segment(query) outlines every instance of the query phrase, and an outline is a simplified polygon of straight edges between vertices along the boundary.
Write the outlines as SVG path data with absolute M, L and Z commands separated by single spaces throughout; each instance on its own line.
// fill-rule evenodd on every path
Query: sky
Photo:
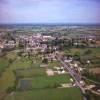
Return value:
M 0 0 L 0 23 L 100 23 L 100 0 Z

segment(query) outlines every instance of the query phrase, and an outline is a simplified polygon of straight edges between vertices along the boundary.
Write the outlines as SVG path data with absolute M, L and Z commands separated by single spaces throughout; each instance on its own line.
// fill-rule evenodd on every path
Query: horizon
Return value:
M 0 25 L 73 25 L 71 26 L 76 25 L 100 25 L 100 23 L 0 23 Z

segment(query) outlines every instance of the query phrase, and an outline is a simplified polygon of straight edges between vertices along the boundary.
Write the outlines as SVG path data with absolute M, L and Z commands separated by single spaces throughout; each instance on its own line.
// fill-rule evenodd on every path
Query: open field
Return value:
M 12 64 L 10 68 L 13 69 L 23 69 L 31 67 L 31 61 L 27 58 L 22 58 L 24 57 L 17 59 L 12 63 Z
M 14 85 L 15 77 L 14 73 L 13 73 L 11 69 L 10 71 L 8 67 L 2 74 L 2 76 L 0 78 L 0 91 L 4 91 L 5 90 L 9 87 L 12 87 Z
M 19 80 L 19 86 L 17 87 L 21 87 L 19 88 L 23 87 L 22 81 L 23 82 L 25 79 L 28 83 L 29 80 L 29 84 L 28 84 L 25 85 L 26 89 L 28 87 L 26 86 L 31 87 L 32 91 L 34 89 L 38 89 L 51 88 L 55 88 L 60 87 L 61 84 L 66 83 L 70 83 L 70 76 L 68 75 L 57 75 L 55 76 L 39 76 L 31 78 L 24 78 Z M 31 85 L 29 86 L 27 85 Z
M 53 62 L 49 62 L 48 67 L 51 68 L 57 67 L 61 67 L 61 66 L 60 62 L 56 61 L 51 61 Z
M 43 75 L 41 76 L 46 75 L 46 73 L 44 69 L 42 68 L 28 68 L 30 69 L 25 69 L 19 70 L 21 69 L 17 70 L 16 71 L 16 75 L 19 77 L 24 78 L 27 77 L 25 78 L 32 77 L 39 76 Z
M 4 71 L 5 68 L 8 67 L 9 63 L 8 60 L 7 60 L 3 57 L 4 58 L 0 58 L 0 74 L 3 70 Z
M 45 89 L 35 90 L 37 89 L 30 91 L 16 92 L 15 93 L 10 95 L 8 97 L 7 96 L 5 100 L 67 100 L 65 99 L 70 100 L 82 100 L 81 93 L 80 95 L 80 90 L 76 88 L 68 88 L 66 89 Z
M 46 70 L 50 68 L 50 69 L 54 70 L 54 67 L 61 67 L 61 64 L 57 61 L 49 62 L 46 67 L 41 68 L 41 67 L 39 66 L 43 64 L 41 59 L 41 55 L 35 56 L 30 58 L 21 56 L 18 56 L 16 52 L 14 51 L 12 52 L 8 52 L 6 56 L 6 59 L 9 59 L 7 60 L 5 60 L 2 58 L 0 58 L 1 62 L 0 63 L 1 68 L 4 68 L 4 72 L 2 72 L 2 74 L 0 78 L 0 93 L 2 92 L 6 93 L 6 90 L 10 87 L 11 87 L 15 86 L 16 77 L 18 79 L 17 82 L 16 87 L 17 89 L 6 97 L 5 96 L 5 100 L 65 100 L 66 98 L 69 100 L 82 100 L 81 94 L 79 89 L 73 87 L 71 88 L 57 88 L 62 86 L 60 85 L 63 84 L 71 83 L 70 79 L 71 77 L 67 74 L 59 75 L 55 74 L 52 76 L 48 76 L 46 72 Z M 9 60 L 10 59 L 10 62 Z
M 70 83 L 70 77 L 66 75 L 56 75 L 58 76 L 53 76 L 49 77 L 51 76 L 47 77 L 39 77 L 33 78 L 32 83 L 32 87 L 35 88 L 44 88 L 49 87 L 47 88 L 51 87 L 51 88 L 55 86 L 56 85 L 60 85 L 62 83 Z

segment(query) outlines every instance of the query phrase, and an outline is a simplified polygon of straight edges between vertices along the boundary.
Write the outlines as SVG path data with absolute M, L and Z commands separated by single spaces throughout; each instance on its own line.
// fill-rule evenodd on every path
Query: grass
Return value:
M 4 58 L 0 58 L 0 74 L 9 64 L 8 60 L 3 57 Z
M 16 71 L 17 73 L 16 75 L 20 77 L 18 84 L 18 87 L 20 87 L 20 84 L 21 80 L 30 80 L 32 89 L 31 91 L 17 91 L 13 93 L 15 94 L 9 94 L 6 98 L 5 100 L 66 100 L 64 99 L 73 100 L 82 100 L 80 92 L 77 88 L 66 88 L 68 89 L 60 88 L 54 88 L 55 85 L 60 85 L 62 83 L 70 83 L 70 76 L 67 74 L 61 75 L 47 76 L 46 73 L 46 68 L 40 68 L 40 66 L 42 63 L 41 57 L 37 56 L 30 59 L 27 57 L 20 57 L 14 52 L 10 52 L 6 54 L 7 59 L 15 59 L 5 70 L 0 78 L 0 91 L 4 91 L 9 87 L 13 87 L 16 79 L 15 73 L 14 75 L 13 71 Z M 49 61 L 48 68 L 59 67 L 61 66 L 59 62 L 57 61 L 52 61 L 54 62 L 50 62 Z M 2 58 L 0 58 L 0 68 L 4 68 L 8 65 L 8 61 Z M 33 64 L 32 62 L 33 59 Z
M 95 56 L 100 57 L 100 48 L 93 48 L 91 49 L 92 51 Z
M 49 62 L 48 65 L 49 68 L 60 67 L 61 65 L 61 63 L 57 61 L 51 61 L 53 62 Z
M 90 99 L 93 100 L 100 100 L 100 96 L 92 93 L 90 93 Z
M 83 48 L 85 49 L 81 48 L 72 48 L 70 49 L 66 49 L 64 50 L 65 54 L 69 54 L 74 55 L 77 51 L 78 53 L 79 51 L 80 55 L 83 55 L 85 51 L 89 49 L 90 50 L 92 51 L 91 56 L 100 56 L 100 48 Z
M 45 77 L 34 77 L 32 80 L 32 87 L 35 88 L 41 88 L 54 87 L 54 85 L 60 85 L 62 83 L 70 83 L 70 77 L 66 75 L 56 75 L 58 76 L 54 76 L 48 77 L 49 76 Z
M 93 67 L 99 67 L 100 65 L 100 48 L 83 48 L 85 49 L 79 48 L 72 48 L 68 50 L 66 49 L 65 48 L 64 53 L 67 54 L 73 55 L 77 53 L 80 55 L 82 62 L 86 64 L 86 61 L 89 60 L 91 61 L 90 68 Z M 85 54 L 85 53 L 87 50 L 91 50 L 91 53 L 89 54 Z
M 8 59 L 12 59 L 12 60 L 17 58 L 17 53 L 15 51 L 11 51 L 9 52 L 8 52 L 6 56 Z
M 42 68 L 29 68 L 31 69 L 18 70 L 16 70 L 16 72 L 17 76 L 25 78 L 26 77 L 30 77 L 41 76 L 46 75 L 46 73 L 44 69 Z
M 10 87 L 14 86 L 15 78 L 15 76 L 13 72 L 10 68 L 11 64 L 9 63 L 9 59 L 12 59 L 12 61 L 15 57 L 16 56 L 11 53 L 13 52 L 8 52 L 10 53 L 6 53 L 8 54 L 4 56 L 5 57 L 0 58 L 0 74 L 1 74 L 0 79 L 0 92 L 3 91 L 4 91 L 9 87 Z M 2 72 L 3 73 L 1 73 L 1 72 Z
M 16 92 L 12 95 L 9 95 L 8 98 L 7 96 L 5 100 L 82 100 L 81 93 L 80 95 L 80 90 L 76 88 L 69 88 L 65 89 L 50 89 L 36 90 L 28 91 L 20 92 Z
M 17 59 L 13 62 L 13 63 L 10 68 L 15 70 L 16 69 L 21 69 L 30 68 L 31 64 L 32 64 L 31 60 L 30 60 L 27 58 L 22 57 Z
M 55 76 L 50 76 L 52 77 L 48 76 L 44 76 L 29 78 L 30 79 L 27 78 L 21 79 L 19 82 L 22 80 L 31 80 L 31 83 L 32 89 L 36 89 L 47 88 L 52 88 L 56 85 L 60 85 L 62 83 L 70 83 L 70 76 L 68 75 L 57 75 Z M 20 83 L 18 84 L 20 85 Z M 19 86 L 19 87 L 20 87 L 21 86 Z
M 23 58 L 17 59 L 18 55 L 17 57 L 16 53 L 12 52 L 8 52 L 6 56 L 7 57 L 4 57 L 0 58 L 0 74 L 3 70 L 5 71 L 1 74 L 0 79 L 0 91 L 6 90 L 8 87 L 12 87 L 14 84 L 16 78 L 13 72 L 13 70 L 15 70 L 21 68 L 29 68 L 31 64 L 31 61 L 29 59 Z M 15 61 L 12 61 L 14 62 L 10 64 L 8 60 L 11 59 L 13 59 L 11 60 L 16 59 Z
M 3 72 L 1 77 L 0 78 L 0 91 L 6 90 L 8 87 L 12 87 L 14 84 L 15 79 L 15 75 L 14 75 L 13 71 L 9 70 L 9 68 L 4 71 L 6 72 Z

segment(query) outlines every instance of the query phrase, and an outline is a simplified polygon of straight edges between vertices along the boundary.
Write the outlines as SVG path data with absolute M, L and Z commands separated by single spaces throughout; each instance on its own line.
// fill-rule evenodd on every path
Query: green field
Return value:
M 47 88 L 51 87 L 51 88 L 55 86 L 56 85 L 60 85 L 62 83 L 70 83 L 70 77 L 66 75 L 56 75 L 58 76 L 53 76 L 49 77 L 51 76 L 47 77 L 34 77 L 32 81 L 32 87 L 35 88 Z
M 6 53 L 8 54 L 0 58 L 0 75 L 1 73 L 0 80 L 0 93 L 1 91 L 5 91 L 5 90 L 9 88 L 7 87 L 12 87 L 14 85 L 15 77 L 15 76 L 12 69 L 11 71 L 10 68 L 11 63 L 8 61 L 12 59 L 12 61 L 15 57 L 15 53 L 13 56 L 12 54 L 14 53 L 10 52 L 8 53 Z M 10 54 L 11 54 L 11 55 L 10 56 Z
M 79 89 L 75 88 L 57 88 L 59 87 L 64 83 L 71 83 L 70 81 L 70 77 L 68 74 L 58 75 L 57 74 L 53 76 L 48 76 L 46 73 L 46 69 L 50 69 L 54 70 L 54 67 L 59 67 L 62 65 L 57 61 L 49 62 L 47 65 L 47 67 L 42 68 L 39 66 L 43 64 L 42 62 L 41 55 L 34 56 L 30 58 L 21 56 L 18 56 L 16 52 L 14 51 L 10 52 L 8 52 L 6 56 L 5 56 L 7 60 L 5 60 L 3 56 L 3 58 L 0 58 L 0 68 L 1 72 L 0 83 L 0 94 L 2 91 L 6 93 L 6 91 L 9 87 L 13 87 L 16 85 L 16 90 L 6 96 L 4 100 L 66 100 L 64 99 L 73 100 L 82 100 L 81 94 Z M 21 88 L 23 85 L 23 81 L 24 79 L 27 84 L 24 84 L 26 88 L 28 85 L 30 85 L 31 89 L 25 88 L 27 89 L 25 91 L 22 89 Z M 18 84 L 15 84 L 16 80 L 17 79 L 18 79 L 17 82 Z M 2 96 L 1 94 L 0 96 Z M 3 70 L 5 71 L 2 71 Z
M 19 58 L 15 60 L 12 64 L 10 68 L 13 69 L 23 69 L 31 67 L 31 61 L 27 58 L 22 58 L 24 57 L 20 58 Z
M 57 61 L 51 61 L 53 62 L 49 62 L 48 66 L 50 67 L 48 68 L 60 67 L 61 65 L 61 63 Z
M 68 75 L 57 75 L 53 76 L 39 76 L 31 78 L 26 78 L 20 79 L 19 84 L 18 88 L 19 87 L 23 87 L 23 84 L 20 83 L 24 80 L 29 81 L 31 82 L 28 84 L 29 85 L 31 85 L 31 90 L 32 89 L 38 89 L 51 88 L 55 88 L 60 86 L 61 84 L 66 83 L 70 83 L 70 76 Z M 29 88 L 30 86 L 28 86 Z M 27 84 L 26 86 L 27 87 Z
M 8 60 L 3 57 L 4 58 L 0 58 L 0 73 L 2 73 L 7 66 L 8 68 L 9 63 Z
M 46 89 L 40 90 L 42 89 L 38 90 L 26 91 L 20 92 L 16 92 L 13 94 L 8 96 L 8 98 L 7 96 L 5 100 L 82 100 L 81 93 L 80 95 L 80 90 L 76 88 L 69 88 L 65 89 Z
M 46 71 L 42 68 L 30 68 L 30 69 L 16 70 L 17 77 L 18 76 L 22 78 L 26 78 L 25 77 L 27 78 L 30 77 L 41 76 L 46 75 Z
M 8 68 L 4 71 L 6 72 L 3 72 L 1 77 L 0 78 L 0 91 L 4 91 L 5 90 L 9 87 L 12 87 L 14 85 L 15 77 L 15 76 L 12 70 L 8 70 L 10 69 Z

